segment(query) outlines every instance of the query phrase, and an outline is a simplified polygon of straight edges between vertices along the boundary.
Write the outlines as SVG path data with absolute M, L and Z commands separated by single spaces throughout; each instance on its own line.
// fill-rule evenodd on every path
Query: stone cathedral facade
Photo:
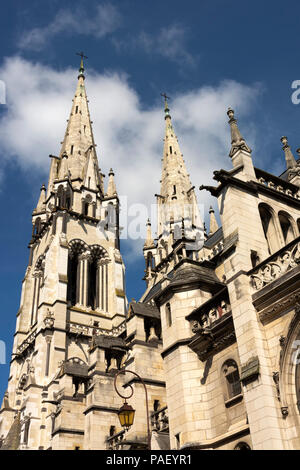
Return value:
M 151 449 L 239 449 L 300 449 L 300 236 L 300 158 L 295 159 L 286 137 L 281 137 L 287 168 L 279 177 L 254 167 L 250 149 L 240 132 L 232 109 L 228 110 L 231 141 L 230 157 L 233 169 L 214 171 L 215 186 L 200 186 L 217 198 L 221 222 L 220 228 L 211 207 L 210 212 L 210 228 L 206 230 L 201 220 L 194 187 L 187 170 L 173 126 L 167 100 L 165 104 L 165 132 L 160 195 L 156 195 L 158 219 L 157 236 L 153 238 L 149 220 L 144 248 L 145 268 L 145 291 L 140 300 L 127 304 L 125 292 L 125 271 L 119 244 L 119 200 L 112 169 L 105 189 L 97 158 L 85 88 L 84 68 L 81 62 L 76 90 L 66 131 L 59 156 L 52 156 L 48 187 L 42 186 L 40 196 L 32 215 L 33 232 L 29 245 L 30 256 L 24 279 L 16 327 L 8 386 L 0 411 L 0 449 L 123 449 L 147 449 L 146 409 L 143 384 L 131 373 L 118 375 L 119 390 L 124 385 L 124 395 L 132 386 L 134 393 L 129 402 L 136 411 L 133 427 L 126 431 L 119 426 L 118 413 L 122 401 L 115 391 L 114 378 L 123 367 L 140 375 L 148 389 Z

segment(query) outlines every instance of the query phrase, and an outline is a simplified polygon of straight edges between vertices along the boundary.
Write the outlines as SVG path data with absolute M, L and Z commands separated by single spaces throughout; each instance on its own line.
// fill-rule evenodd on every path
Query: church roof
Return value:
M 156 318 L 160 319 L 160 312 L 158 308 L 155 304 L 145 303 L 132 301 L 130 304 L 129 309 L 129 315 L 139 315 L 147 317 Z
M 15 418 L 7 435 L 3 442 L 1 449 L 2 450 L 17 450 L 19 447 L 20 443 L 21 425 L 20 416 L 20 412 L 18 412 L 15 417 Z

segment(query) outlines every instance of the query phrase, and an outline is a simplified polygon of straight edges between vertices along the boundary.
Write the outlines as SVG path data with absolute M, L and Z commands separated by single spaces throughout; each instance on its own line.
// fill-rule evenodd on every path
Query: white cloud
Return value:
M 114 73 L 101 74 L 91 71 L 87 75 L 86 84 L 97 149 L 100 167 L 107 174 L 110 167 L 114 168 L 119 196 L 127 195 L 129 204 L 138 203 L 149 205 L 155 203 L 154 194 L 160 191 L 161 160 L 163 144 L 164 128 L 163 103 L 159 106 L 146 109 L 125 75 Z M 64 133 L 73 95 L 75 91 L 77 71 L 70 68 L 62 72 L 15 57 L 6 61 L 0 71 L 0 76 L 5 80 L 7 88 L 7 111 L 0 120 L 0 153 L 7 158 L 15 157 L 22 167 L 34 169 L 41 173 L 41 182 L 47 178 L 49 169 L 49 154 L 58 154 Z M 231 168 L 231 162 L 228 156 L 230 145 L 230 133 L 226 111 L 229 106 L 235 107 L 237 118 L 247 118 L 247 125 L 242 127 L 242 133 L 252 148 L 255 144 L 255 130 L 249 116 L 259 94 L 258 85 L 248 86 L 232 81 L 225 81 L 214 87 L 203 87 L 179 94 L 170 102 L 171 113 L 173 122 L 192 182 L 198 188 L 202 184 L 217 184 L 212 179 L 213 171 L 222 168 Z M 216 204 L 206 191 L 197 192 L 198 202 L 203 205 L 206 215 L 210 203 Z
M 44 27 L 36 27 L 29 31 L 24 32 L 19 41 L 19 47 L 22 49 L 42 50 L 51 38 L 61 33 L 65 35 L 72 35 L 76 34 L 93 36 L 97 38 L 101 38 L 115 31 L 119 26 L 121 19 L 120 15 L 116 8 L 111 3 L 104 3 L 96 6 L 95 11 L 90 11 L 89 16 L 81 6 L 71 10 L 67 9 L 59 10 L 54 19 L 49 24 Z
M 186 66 L 186 65 L 193 66 L 197 62 L 197 57 L 192 55 L 188 52 L 186 43 L 188 36 L 188 29 L 179 24 L 173 24 L 168 27 L 163 28 L 157 33 L 150 34 L 144 31 L 140 32 L 136 37 L 129 37 L 124 41 L 114 37 L 112 41 L 118 51 L 123 51 L 124 50 L 134 52 L 139 49 L 150 55 L 159 55 L 173 62 Z

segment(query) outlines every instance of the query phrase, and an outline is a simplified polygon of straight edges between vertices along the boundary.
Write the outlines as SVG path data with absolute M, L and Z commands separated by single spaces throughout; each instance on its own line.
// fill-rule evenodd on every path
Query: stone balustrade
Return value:
M 169 425 L 168 410 L 167 406 L 164 407 L 156 411 L 151 413 L 151 426 L 153 431 L 162 432 L 168 432 L 169 430 Z
M 281 193 L 285 194 L 298 200 L 300 199 L 300 191 L 295 185 L 295 189 L 291 184 L 285 182 L 284 180 L 278 181 L 280 179 L 276 177 L 272 178 L 272 175 L 269 175 L 265 177 L 262 176 L 258 177 L 258 183 L 259 183 L 271 189 L 273 189 Z
M 294 241 L 290 242 L 287 246 L 275 253 L 249 272 L 250 276 L 250 282 L 253 290 L 256 291 L 261 289 L 280 277 L 288 271 L 300 265 L 300 237 L 297 237 Z
M 123 430 L 119 432 L 108 438 L 107 439 L 107 450 L 122 450 L 122 446 L 125 435 L 125 430 Z
M 110 336 L 116 337 L 126 330 L 126 322 L 124 321 L 118 326 L 111 329 L 113 330 L 109 330 L 91 325 L 92 326 L 85 325 L 69 322 L 67 326 L 69 332 L 75 334 L 87 336 L 97 336 L 101 335 Z

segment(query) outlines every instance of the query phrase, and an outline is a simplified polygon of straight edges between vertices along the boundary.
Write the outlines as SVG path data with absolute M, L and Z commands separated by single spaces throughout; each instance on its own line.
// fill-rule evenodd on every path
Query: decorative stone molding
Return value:
M 108 336 L 117 337 L 126 330 L 126 323 L 124 320 L 118 327 L 114 327 L 110 330 L 105 329 L 91 325 L 90 326 L 86 325 L 83 325 L 69 322 L 68 325 L 68 331 L 71 333 L 78 335 L 83 335 L 93 337 L 91 336 L 96 336 L 103 335 Z
M 17 355 L 21 355 L 22 354 L 34 343 L 36 334 L 36 330 L 34 330 L 21 344 L 21 345 L 17 347 Z
M 281 249 L 279 253 L 275 253 L 272 257 L 269 257 L 266 263 L 261 265 L 255 270 L 251 270 L 250 281 L 253 289 L 258 290 L 262 288 L 280 277 L 288 271 L 292 269 L 300 264 L 300 236 L 292 242 L 282 251 Z
M 228 312 L 214 322 L 210 326 L 204 327 L 201 325 L 197 324 L 197 331 L 190 341 L 189 346 L 198 356 L 201 361 L 205 361 L 211 356 L 222 350 L 235 342 L 236 338 L 232 318 L 231 312 Z
M 46 328 L 48 328 L 52 329 L 54 326 L 54 312 L 51 312 L 49 308 L 48 307 L 44 320 L 44 324 Z
M 257 356 L 253 356 L 245 364 L 241 366 L 241 382 L 245 385 L 257 379 L 259 375 L 259 367 L 260 367 L 259 363 L 259 359 Z

